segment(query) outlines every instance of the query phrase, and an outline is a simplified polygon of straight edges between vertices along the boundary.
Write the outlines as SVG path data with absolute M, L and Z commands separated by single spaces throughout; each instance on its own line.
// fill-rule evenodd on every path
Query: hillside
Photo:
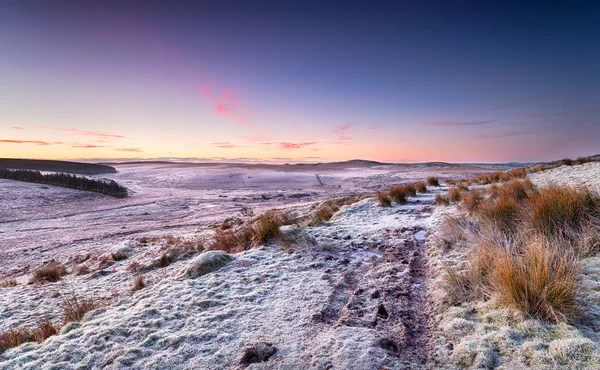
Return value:
M 4 158 L 0 158 L 0 168 L 30 170 L 54 172 L 71 173 L 75 174 L 92 175 L 107 173 L 116 173 L 116 168 L 106 165 L 87 163 L 66 161 L 48 160 L 20 159 Z

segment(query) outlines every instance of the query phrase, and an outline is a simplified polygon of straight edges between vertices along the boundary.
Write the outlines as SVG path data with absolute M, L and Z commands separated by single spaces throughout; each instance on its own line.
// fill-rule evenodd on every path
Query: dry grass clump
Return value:
M 445 265 L 445 287 L 449 301 L 453 304 L 476 299 L 494 299 L 500 304 L 518 308 L 531 315 L 554 322 L 567 322 L 577 317 L 575 301 L 577 280 L 580 272 L 578 259 L 595 255 L 600 252 L 600 196 L 585 189 L 552 186 L 538 190 L 529 180 L 513 180 L 490 191 L 486 196 L 476 191 L 472 191 L 463 197 L 462 204 L 482 225 L 477 229 L 472 229 L 469 237 L 453 238 L 457 241 L 471 245 L 472 250 L 465 265 L 458 269 Z M 450 235 L 464 233 L 463 228 L 455 222 L 450 225 L 453 230 Z
M 532 195 L 530 199 L 531 205 L 531 211 L 526 221 L 528 226 L 547 236 L 565 235 L 568 230 L 580 231 L 584 225 L 590 223 L 600 215 L 600 199 L 597 195 L 586 189 L 573 189 L 564 187 L 552 186 L 542 190 L 537 193 Z
M 118 251 L 111 253 L 111 258 L 116 262 L 121 261 L 127 258 L 126 254 L 121 251 Z
M 571 166 L 575 163 L 574 162 L 573 160 L 569 158 L 566 158 L 562 160 L 562 165 Z
M 377 198 L 380 206 L 385 207 L 390 207 L 391 205 L 391 199 L 388 193 L 379 191 L 377 194 Z
M 428 190 L 427 189 L 426 185 L 424 181 L 418 181 L 420 182 L 416 182 L 414 185 L 416 189 L 417 193 L 424 193 Z
M 574 162 L 574 164 L 579 165 L 591 162 L 593 160 L 589 157 L 578 157 Z
M 401 185 L 396 185 L 398 186 L 393 186 L 389 188 L 388 193 L 391 199 L 397 203 L 400 204 L 405 204 L 407 200 L 406 199 L 408 194 L 407 193 L 407 189 L 405 186 Z
M 145 280 L 143 275 L 138 275 L 133 281 L 131 289 L 133 293 L 134 292 L 135 292 L 142 289 L 146 287 L 146 285 Z
M 461 200 L 461 193 L 459 189 L 457 187 L 453 186 L 448 190 L 448 194 L 447 194 L 449 202 L 457 202 Z
M 513 253 L 502 249 L 496 254 L 490 279 L 490 284 L 494 290 L 499 303 L 516 307 L 530 314 L 550 321 L 561 322 L 566 322 L 576 317 L 576 306 L 575 302 L 576 284 L 580 271 L 577 259 L 571 251 L 558 249 L 549 245 L 545 245 L 541 240 L 526 245 L 520 253 Z
M 440 186 L 439 179 L 437 177 L 431 176 L 432 177 L 428 177 L 427 182 L 428 185 L 431 186 L 439 187 Z
M 437 195 L 436 193 L 435 201 L 438 206 L 445 206 L 449 205 L 450 202 L 448 198 L 438 193 Z
M 33 282 L 56 282 L 60 280 L 62 276 L 66 275 L 67 271 L 64 265 L 56 263 L 50 263 L 35 270 L 33 274 Z
M 269 211 L 260 216 L 255 222 L 252 228 L 252 246 L 257 246 L 265 243 L 271 240 L 275 239 L 279 239 L 281 236 L 280 226 L 282 226 L 282 222 L 278 215 L 274 211 Z
M 170 265 L 172 261 L 172 258 L 165 252 L 164 251 L 161 255 L 161 256 L 157 261 L 157 265 L 160 267 L 166 267 Z
M 333 209 L 327 206 L 323 206 L 316 211 L 315 210 L 315 214 L 313 218 L 309 224 L 311 226 L 317 226 L 321 224 L 326 221 L 329 221 L 333 215 L 335 213 Z
M 38 320 L 36 327 L 32 328 L 20 327 L 10 329 L 5 332 L 0 334 L 0 354 L 8 349 L 16 347 L 24 343 L 31 342 L 36 342 L 40 343 L 49 337 L 58 334 L 58 329 L 47 317 L 42 319 Z
M 71 322 L 76 322 L 80 321 L 84 317 L 86 313 L 96 308 L 100 307 L 100 303 L 96 302 L 91 298 L 81 298 L 74 294 L 64 295 L 62 301 L 61 306 L 63 313 L 63 320 L 64 324 Z
M 11 278 L 12 279 L 7 279 L 0 281 L 0 288 L 5 288 L 14 287 L 18 285 L 17 281 L 15 279 Z
M 405 184 L 404 187 L 405 187 L 406 195 L 409 196 L 416 196 L 417 192 L 416 187 L 414 184 Z

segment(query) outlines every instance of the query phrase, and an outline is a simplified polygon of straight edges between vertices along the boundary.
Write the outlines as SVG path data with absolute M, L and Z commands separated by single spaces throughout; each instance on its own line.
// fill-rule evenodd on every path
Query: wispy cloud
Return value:
M 229 89 L 225 89 L 223 95 L 223 97 L 224 99 L 233 103 L 236 105 L 241 106 L 241 104 L 237 98 L 236 97 L 236 91 L 234 90 Z
M 93 136 L 101 138 L 125 138 L 125 136 L 121 135 L 103 132 L 82 130 L 74 128 L 54 128 L 43 126 L 36 126 L 36 128 L 41 129 L 57 131 L 71 132 L 79 135 L 86 136 Z
M 299 149 L 308 146 L 317 144 L 319 142 L 302 142 L 298 143 L 284 142 L 280 142 L 279 144 L 281 148 L 286 149 Z
M 220 142 L 214 142 L 210 143 L 215 147 L 222 148 L 237 148 L 244 147 L 239 145 L 229 142 L 231 141 L 222 141 Z
M 371 126 L 367 128 L 370 130 L 378 130 L 381 128 L 378 126 Z
M 126 152 L 143 152 L 143 150 L 139 148 L 115 148 L 115 151 Z
M 232 112 L 236 110 L 235 109 L 229 105 L 224 103 L 220 103 L 216 105 L 215 109 L 215 113 L 223 117 L 230 117 Z
M 70 146 L 73 148 L 90 149 L 100 148 L 104 148 L 105 146 L 94 145 L 88 144 L 74 144 Z
M 537 129 L 533 129 L 531 130 L 519 130 L 502 133 L 496 134 L 480 134 L 476 136 L 479 138 L 498 138 L 513 137 L 527 135 L 536 134 L 544 130 Z
M 337 137 L 340 140 L 348 140 L 352 139 L 344 132 L 346 132 L 353 126 L 350 124 L 342 124 L 344 125 L 339 125 L 334 127 L 332 131 Z
M 25 144 L 46 145 L 51 145 L 55 143 L 43 141 L 29 140 L 16 140 L 4 139 L 0 139 L 0 143 L 20 144 Z
M 556 116 L 571 115 L 575 115 L 579 114 L 596 112 L 600 112 L 600 109 L 587 109 L 583 110 L 566 111 L 558 112 L 543 113 L 539 115 L 546 116 Z
M 14 126 L 10 126 L 11 129 L 16 130 L 24 130 L 24 128 L 22 127 Z
M 422 125 L 437 126 L 453 127 L 460 126 L 467 126 L 484 125 L 490 123 L 500 121 L 498 120 L 486 120 L 484 121 L 472 121 L 468 122 L 462 121 L 463 122 L 455 121 L 437 121 L 421 122 Z

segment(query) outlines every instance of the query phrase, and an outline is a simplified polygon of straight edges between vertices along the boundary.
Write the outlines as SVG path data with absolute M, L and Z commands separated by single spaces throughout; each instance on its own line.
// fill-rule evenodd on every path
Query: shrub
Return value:
M 142 289 L 146 287 L 146 285 L 145 280 L 143 275 L 138 275 L 133 281 L 131 290 L 133 291 L 131 292 L 135 292 Z
M 569 158 L 566 158 L 561 161 L 561 163 L 562 165 L 571 166 L 575 163 L 574 162 L 573 160 Z
M 116 262 L 126 259 L 128 257 L 122 251 L 119 251 L 111 253 L 111 258 Z
M 439 187 L 440 186 L 439 179 L 436 177 L 435 177 L 431 176 L 433 177 L 428 177 L 427 182 L 428 185 L 431 186 Z
M 590 162 L 591 162 L 591 158 L 589 157 L 579 157 L 575 160 L 574 164 L 580 165 L 583 164 Z
M 576 284 L 580 271 L 578 263 L 573 253 L 555 248 L 540 241 L 536 241 L 526 245 L 521 252 L 513 252 L 503 249 L 495 257 L 493 270 L 490 276 L 490 283 L 497 295 L 499 303 L 516 307 L 530 314 L 550 321 L 561 322 L 569 321 L 576 316 L 576 306 L 575 302 Z
M 80 298 L 74 294 L 64 295 L 61 305 L 64 325 L 70 322 L 75 322 L 80 321 L 84 317 L 86 313 L 100 306 L 97 302 L 90 298 Z
M 396 202 L 400 204 L 402 204 L 406 203 L 407 191 L 405 186 L 397 185 L 399 186 L 394 186 L 389 189 L 388 193 L 391 199 Z
M 457 202 L 461 200 L 461 194 L 458 188 L 457 188 L 453 186 L 453 187 L 450 188 L 447 195 L 450 202 Z
M 421 181 L 417 182 L 414 185 L 416 189 L 417 193 L 424 193 L 428 190 L 427 189 L 425 182 Z
M 44 281 L 49 282 L 56 282 L 60 280 L 62 276 L 67 274 L 66 268 L 61 264 L 55 263 L 51 263 L 35 270 L 33 274 L 33 282 L 42 282 Z
M 438 193 L 437 195 L 436 193 L 435 201 L 438 206 L 443 205 L 447 205 L 450 203 L 447 197 L 442 195 Z
M 380 206 L 385 207 L 390 207 L 391 205 L 391 200 L 389 195 L 387 194 L 389 193 L 379 191 L 377 194 L 377 198 Z

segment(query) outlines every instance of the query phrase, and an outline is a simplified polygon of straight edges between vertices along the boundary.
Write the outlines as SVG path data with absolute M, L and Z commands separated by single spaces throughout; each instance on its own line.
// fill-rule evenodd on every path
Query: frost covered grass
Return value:
M 380 206 L 385 207 L 390 207 L 391 205 L 391 199 L 389 195 L 389 193 L 380 191 L 377 194 L 377 198 Z
M 5 279 L 0 281 L 0 288 L 7 288 L 14 287 L 18 285 L 18 282 L 13 278 L 8 278 L 10 279 Z
M 433 274 L 432 297 L 439 329 L 448 339 L 436 339 L 437 355 L 463 368 L 577 368 L 594 369 L 600 367 L 597 328 L 600 324 L 600 296 L 596 293 L 600 286 L 596 281 L 600 275 L 600 224 L 598 220 L 598 194 L 584 187 L 579 187 L 580 181 L 596 189 L 598 178 L 584 164 L 573 173 L 571 166 L 553 170 L 561 185 L 543 183 L 544 187 L 536 187 L 532 181 L 515 179 L 522 171 L 505 182 L 471 189 L 462 193 L 462 202 L 435 210 L 446 215 L 435 229 L 434 241 L 428 245 Z M 561 173 L 575 174 L 570 183 Z M 454 347 L 447 349 L 448 340 Z
M 436 177 L 430 176 L 432 177 L 428 177 L 427 182 L 428 185 L 434 187 L 438 187 L 440 186 L 439 179 Z

